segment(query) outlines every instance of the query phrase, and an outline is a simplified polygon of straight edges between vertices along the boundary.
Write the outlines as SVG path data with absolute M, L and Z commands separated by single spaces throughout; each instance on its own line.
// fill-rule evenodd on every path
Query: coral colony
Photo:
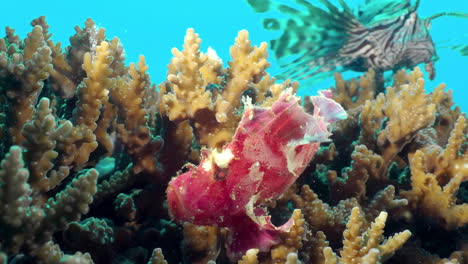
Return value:
M 90 18 L 71 38 L 69 47 L 53 41 L 44 17 L 32 21 L 32 30 L 23 40 L 9 27 L 0 41 L 0 263 L 153 263 L 237 263 L 244 264 L 267 263 L 468 263 L 468 153 L 466 116 L 453 104 L 451 92 L 441 85 L 426 93 L 422 70 L 417 68 L 397 71 L 385 90 L 372 68 L 358 79 L 344 80 L 340 74 L 335 75 L 335 86 L 314 96 L 296 97 L 298 83 L 291 80 L 280 82 L 268 74 L 267 44 L 252 45 L 245 30 L 240 31 L 230 50 L 231 57 L 226 67 L 214 52 L 200 52 L 200 37 L 188 28 L 182 50 L 174 48 L 165 81 L 157 85 L 151 82 L 144 56 L 136 63 L 125 64 L 124 49 L 118 38 L 108 39 L 103 28 L 98 28 Z

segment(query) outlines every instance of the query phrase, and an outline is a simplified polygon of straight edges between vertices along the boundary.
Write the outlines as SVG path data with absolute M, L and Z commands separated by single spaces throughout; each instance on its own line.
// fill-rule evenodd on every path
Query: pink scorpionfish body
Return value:
M 233 260 L 238 260 L 249 248 L 256 248 L 262 251 L 268 251 L 271 246 L 280 242 L 279 233 L 288 231 L 293 224 L 292 218 L 279 228 L 271 224 L 268 212 L 262 205 L 266 201 L 276 199 L 290 187 L 304 170 L 318 150 L 320 143 L 329 140 L 330 133 L 327 128 L 329 124 L 337 120 L 346 118 L 346 113 L 341 106 L 329 98 L 329 92 L 311 98 L 314 108 L 314 115 L 307 114 L 298 103 L 299 99 L 286 90 L 270 108 L 262 108 L 246 104 L 244 113 L 232 141 L 223 147 L 222 151 L 212 150 L 203 150 L 201 164 L 172 179 L 167 190 L 168 203 L 171 215 L 178 222 L 188 222 L 199 225 L 214 225 L 227 228 L 231 231 L 226 244 L 229 257 Z

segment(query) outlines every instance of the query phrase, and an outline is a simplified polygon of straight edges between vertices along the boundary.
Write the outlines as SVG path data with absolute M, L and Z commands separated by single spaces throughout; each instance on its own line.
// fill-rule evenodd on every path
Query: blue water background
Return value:
M 104 27 L 108 38 L 119 37 L 126 51 L 127 62 L 137 62 L 140 54 L 145 55 L 153 83 L 160 83 L 165 79 L 166 67 L 170 60 L 172 46 L 181 49 L 186 29 L 192 26 L 202 39 L 202 50 L 205 51 L 210 46 L 215 49 L 225 64 L 229 59 L 229 48 L 233 43 L 238 31 L 246 28 L 250 33 L 250 40 L 256 45 L 263 41 L 267 41 L 274 36 L 272 32 L 265 31 L 261 26 L 261 14 L 254 13 L 245 0 L 194 0 L 112 1 L 85 0 L 77 1 L 28 1 L 3 1 L 1 5 L 0 28 L 7 26 L 13 27 L 20 36 L 24 38 L 31 29 L 30 21 L 38 16 L 45 15 L 55 42 L 60 41 L 65 46 L 69 44 L 68 38 L 75 33 L 74 28 L 77 25 L 83 26 L 86 19 L 92 17 L 99 27 Z M 436 63 L 437 75 L 435 81 L 426 81 L 426 90 L 430 91 L 441 82 L 446 82 L 447 88 L 453 90 L 454 100 L 465 113 L 468 109 L 468 57 L 463 57 L 453 50 L 445 48 L 437 50 L 441 59 Z M 436 45 L 458 44 L 468 43 L 468 19 L 445 17 L 434 20 L 431 32 Z M 419 13 L 423 18 L 438 12 L 455 10 L 468 12 L 468 0 L 444 0 L 443 2 L 434 0 L 421 0 Z M 313 94 L 320 89 L 327 88 L 334 82 L 330 79 L 310 87 L 301 86 L 299 94 Z M 272 63 L 270 73 L 274 73 L 276 69 L 274 59 L 269 59 Z M 364 1 L 347 1 L 351 7 Z

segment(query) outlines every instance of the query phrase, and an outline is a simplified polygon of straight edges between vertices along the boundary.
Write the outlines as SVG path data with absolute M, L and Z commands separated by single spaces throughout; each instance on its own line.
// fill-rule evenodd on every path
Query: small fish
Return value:
M 329 74 L 333 71 L 341 71 L 350 70 L 362 72 L 372 68 L 377 72 L 394 71 L 404 67 L 411 68 L 423 62 L 431 80 L 435 77 L 434 63 L 438 58 L 434 43 L 429 32 L 430 26 L 433 19 L 443 16 L 454 16 L 468 18 L 468 14 L 457 12 L 445 12 L 436 14 L 426 18 L 420 18 L 417 13 L 419 0 L 412 6 L 410 0 L 366 0 L 364 6 L 355 12 L 342 0 L 338 0 L 342 8 L 340 9 L 327 0 L 317 0 L 325 9 L 313 4 L 306 0 L 247 0 L 256 12 L 260 13 L 274 11 L 284 14 L 285 18 L 268 18 L 263 21 L 264 28 L 281 32 L 280 37 L 271 41 L 270 46 L 282 70 L 278 78 L 307 79 Z

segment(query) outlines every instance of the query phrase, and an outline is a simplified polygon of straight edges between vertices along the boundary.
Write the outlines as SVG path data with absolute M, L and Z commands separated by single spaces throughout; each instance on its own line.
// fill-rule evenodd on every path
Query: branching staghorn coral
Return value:
M 14 254 L 24 250 L 28 251 L 33 254 L 36 247 L 48 242 L 55 231 L 62 230 L 65 228 L 68 221 L 75 221 L 80 219 L 81 215 L 88 212 L 88 207 L 92 202 L 92 196 L 96 191 L 96 186 L 98 173 L 94 170 L 90 170 L 73 180 L 71 184 L 53 198 L 51 197 L 44 205 L 38 204 L 38 201 L 33 201 L 31 197 L 32 190 L 30 185 L 28 184 L 29 172 L 24 166 L 21 148 L 14 145 L 1 163 L 0 176 L 0 204 L 3 214 L 1 218 L 1 240 L 2 250 Z
M 389 186 L 385 189 L 376 194 L 374 198 L 367 204 L 360 205 L 358 201 L 354 198 L 345 199 L 340 201 L 337 205 L 333 207 L 319 199 L 316 193 L 310 189 L 309 185 L 303 185 L 300 195 L 296 194 L 292 196 L 292 201 L 294 206 L 301 209 L 304 213 L 309 229 L 313 232 L 321 232 L 325 234 L 333 245 L 338 244 L 341 234 L 345 228 L 345 223 L 353 208 L 357 207 L 364 211 L 364 217 L 369 222 L 382 212 L 405 206 L 408 202 L 403 199 L 400 200 L 396 199 L 394 194 L 395 190 L 393 186 Z
M 379 215 L 366 231 L 362 226 L 364 221 L 366 221 L 362 212 L 358 207 L 353 207 L 350 218 L 347 223 L 347 227 L 343 234 L 344 238 L 343 244 L 343 248 L 340 252 L 340 258 L 335 254 L 330 247 L 325 247 L 323 250 L 326 264 L 341 263 L 345 264 L 376 263 L 381 263 L 390 256 L 408 240 L 412 233 L 406 230 L 391 237 L 387 240 L 383 242 L 383 231 L 388 214 L 382 211 Z
M 44 85 L 44 80 L 48 78 L 50 70 L 52 69 L 51 61 L 52 61 L 50 48 L 46 44 L 43 34 L 43 29 L 39 26 L 35 26 L 32 32 L 28 33 L 28 37 L 23 42 L 14 33 L 13 29 L 7 28 L 7 37 L 0 40 L 0 75 L 4 80 L 15 84 L 10 86 L 2 83 L 2 92 L 12 104 L 12 111 L 8 113 L 12 116 L 10 131 L 11 141 L 15 144 L 21 144 L 24 139 L 21 134 L 22 126 L 32 117 L 33 111 L 33 106 L 37 101 L 39 95 Z
M 363 104 L 367 100 L 371 100 L 375 98 L 376 94 L 379 90 L 378 85 L 375 80 L 375 72 L 372 68 L 363 75 L 359 77 L 359 80 L 352 79 L 352 80 L 347 82 L 343 78 L 340 73 L 335 73 L 335 87 L 332 88 L 332 98 L 339 103 L 346 109 L 351 109 Z
M 382 111 L 382 117 L 388 118 L 384 129 L 378 134 L 376 141 L 379 152 L 384 161 L 382 172 L 385 172 L 389 165 L 388 162 L 393 161 L 393 157 L 410 141 L 412 140 L 417 131 L 432 125 L 435 120 L 435 104 L 433 104 L 431 96 L 424 94 L 424 82 L 422 73 L 417 67 L 409 76 L 409 84 L 403 84 L 398 87 L 392 88 L 388 88 L 386 95 L 379 95 L 376 102 L 383 102 L 383 106 L 378 103 L 372 105 L 370 101 L 367 101 L 362 112 L 360 121 L 364 129 L 373 129 L 365 127 L 369 122 L 373 123 L 375 119 L 370 121 L 369 118 L 374 116 L 370 113 Z M 366 131 L 367 135 L 373 133 L 372 131 Z M 380 124 L 385 120 L 379 120 Z
M 123 50 L 117 38 L 109 42 L 105 41 L 104 29 L 98 29 L 92 20 L 87 20 L 85 29 L 77 28 L 77 34 L 71 38 L 72 45 L 63 54 L 60 45 L 53 43 L 44 16 L 32 21 L 33 30 L 23 42 L 11 29 L 7 28 L 7 37 L 0 39 L 0 99 L 2 103 L 1 116 L 12 115 L 9 119 L 1 119 L 2 137 L 0 157 L 5 157 L 0 186 L 5 217 L 0 225 L 1 238 L 0 249 L 12 255 L 23 253 L 31 261 L 41 263 L 58 263 L 62 261 L 69 263 L 92 263 L 90 255 L 67 255 L 62 252 L 53 235 L 68 228 L 68 223 L 80 220 L 81 215 L 87 213 L 97 189 L 101 190 L 102 199 L 131 185 L 135 181 L 131 179 L 124 184 L 114 177 L 98 188 L 98 174 L 92 167 L 113 153 L 114 140 L 110 134 L 116 132 L 117 109 L 110 101 L 108 95 L 110 89 L 120 89 L 115 84 L 117 79 L 135 73 L 123 64 Z M 142 88 L 144 95 L 132 99 L 140 109 L 146 110 L 141 97 L 155 99 L 155 92 L 148 92 L 150 84 L 146 76 L 148 84 Z M 146 117 L 141 115 L 131 120 L 144 125 L 147 130 L 153 129 L 146 123 Z M 157 149 L 147 145 L 148 152 L 155 158 Z M 125 175 L 127 180 L 133 176 L 133 172 L 117 173 L 112 175 Z M 124 157 L 117 156 L 125 162 L 121 167 L 133 168 Z M 156 163 L 152 160 L 146 163 L 148 168 L 155 167 Z M 20 183 L 10 184 L 15 174 Z M 110 172 L 115 169 L 115 164 L 111 164 Z M 19 208 L 16 213 L 10 208 Z M 80 250 L 89 250 L 81 246 Z M 2 152 L 11 149 L 9 153 Z
M 397 88 L 388 88 L 386 92 L 386 104 L 382 111 L 388 119 L 385 130 L 380 133 L 377 140 L 379 146 L 383 146 L 386 144 L 390 144 L 382 154 L 383 158 L 386 159 L 388 155 L 393 155 L 386 152 L 399 152 L 401 146 L 401 141 L 406 142 L 410 141 L 418 130 L 432 125 L 435 119 L 435 106 L 429 96 L 424 95 L 424 79 L 422 79 L 422 73 L 417 69 L 410 74 L 409 84 L 404 84 Z M 398 147 L 398 151 L 393 149 Z
M 113 59 L 110 55 L 109 42 L 103 42 L 98 46 L 96 48 L 96 53 L 94 56 L 87 52 L 84 57 L 83 68 L 86 72 L 87 76 L 78 87 L 77 90 L 78 99 L 76 111 L 74 113 L 74 122 L 79 126 L 83 126 L 94 132 L 97 127 L 97 121 L 100 116 L 102 105 L 108 101 L 108 95 L 110 87 L 113 85 L 111 77 L 112 69 L 109 67 Z M 97 142 L 93 142 L 93 143 L 80 145 L 80 155 L 77 159 L 76 163 L 81 164 L 87 161 L 89 154 L 97 148 Z
M 366 185 L 368 181 L 375 181 L 381 179 L 380 171 L 383 164 L 383 160 L 381 156 L 374 153 L 364 145 L 357 145 L 351 155 L 351 165 L 341 171 L 342 176 L 339 178 L 334 170 L 327 173 L 327 178 L 330 189 L 332 190 L 334 199 L 337 200 L 345 199 L 350 197 L 354 197 L 360 200 L 366 199 Z
M 34 189 L 45 192 L 55 188 L 61 183 L 63 179 L 69 175 L 70 168 L 66 165 L 62 166 L 58 166 L 58 170 L 51 170 L 55 167 L 53 161 L 60 155 L 56 149 L 57 142 L 72 128 L 72 124 L 68 122 L 58 125 L 51 109 L 49 98 L 42 98 L 39 102 L 30 122 L 26 123 L 23 127 L 22 133 L 25 139 L 25 148 L 29 150 L 25 154 L 26 158 L 30 163 L 30 184 L 34 186 Z
M 137 68 L 135 64 L 131 63 L 128 70 L 128 74 L 117 79 L 116 87 L 110 90 L 112 100 L 117 104 L 119 120 L 121 119 L 117 127 L 119 133 L 119 137 L 126 146 L 127 150 L 132 157 L 134 171 L 138 173 L 144 170 L 153 173 L 157 171 L 157 164 L 154 159 L 154 152 L 161 148 L 162 142 L 160 138 L 153 136 L 149 126 L 148 114 L 144 107 L 144 94 L 146 90 L 155 89 L 150 83 L 149 76 L 146 72 L 148 68 L 145 62 L 144 56 L 141 56 Z
M 213 50 L 203 54 L 199 49 L 201 40 L 193 29 L 189 29 L 186 34 L 183 52 L 175 48 L 172 50 L 174 57 L 168 67 L 168 80 L 159 86 L 161 93 L 160 108 L 161 114 L 167 116 L 169 120 L 179 123 L 185 120 L 190 120 L 198 143 L 211 148 L 220 148 L 231 139 L 240 119 L 241 105 L 241 97 L 245 92 L 257 103 L 261 103 L 271 97 L 277 97 L 282 90 L 290 86 L 297 90 L 297 84 L 286 82 L 282 85 L 274 85 L 269 75 L 264 72 L 269 65 L 266 60 L 267 54 L 267 47 L 264 42 L 258 47 L 251 46 L 247 30 L 240 31 L 230 51 L 232 59 L 228 68 L 224 69 L 221 61 Z
M 468 150 L 466 147 L 462 148 L 462 144 L 466 141 L 467 136 L 466 132 L 466 119 L 462 116 L 460 116 L 452 132 L 446 147 L 443 151 L 438 145 L 428 146 L 415 152 L 410 158 L 411 174 L 411 190 L 401 194 L 409 200 L 411 208 L 436 219 L 447 229 L 451 229 L 464 226 L 468 224 L 468 204 L 456 204 L 457 199 L 456 195 L 462 183 L 468 181 Z
M 51 38 L 52 34 L 49 33 L 49 26 L 46 21 L 44 16 L 34 19 L 31 23 L 32 26 L 39 26 L 42 28 L 42 32 L 44 39 L 51 51 L 52 62 L 53 66 L 49 72 L 51 81 L 53 80 L 51 84 L 54 90 L 58 92 L 63 96 L 68 98 L 72 97 L 75 91 L 77 83 L 74 83 L 72 79 L 74 69 L 69 65 L 65 56 L 62 52 L 61 43 L 54 44 Z

